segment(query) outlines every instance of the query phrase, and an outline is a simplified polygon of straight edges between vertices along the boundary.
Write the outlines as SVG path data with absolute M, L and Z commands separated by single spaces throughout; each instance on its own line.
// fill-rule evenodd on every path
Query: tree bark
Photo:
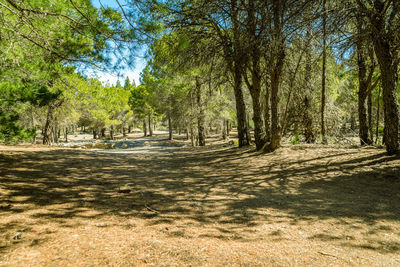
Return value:
M 387 18 L 384 11 L 384 4 L 380 2 L 376 2 L 374 6 L 375 12 L 370 18 L 374 32 L 373 40 L 375 53 L 377 57 L 381 72 L 381 76 L 384 111 L 384 120 L 385 124 L 384 133 L 384 139 L 387 151 L 389 155 L 398 153 L 399 149 L 399 144 L 398 140 L 399 136 L 399 116 L 397 92 L 399 56 L 395 41 L 394 32 L 399 30 L 387 28 Z M 400 12 L 399 9 L 393 9 L 392 12 Z
M 239 9 L 236 1 L 231 1 L 232 27 L 233 25 L 233 44 L 234 48 L 232 52 L 233 58 L 231 59 L 230 52 L 226 53 L 229 59 L 229 62 L 231 66 L 231 70 L 233 77 L 234 87 L 234 91 L 236 106 L 237 125 L 238 135 L 238 139 L 239 147 L 242 147 L 250 145 L 250 138 L 248 129 L 247 124 L 246 112 L 246 108 L 243 96 L 242 85 L 243 54 L 242 50 L 240 37 L 239 16 Z
M 148 122 L 149 132 L 149 136 L 153 136 L 153 130 L 151 120 L 151 116 L 149 113 L 148 118 Z
M 271 90 L 271 141 L 265 149 L 266 152 L 271 152 L 276 150 L 280 145 L 281 134 L 280 129 L 279 102 L 279 91 L 281 79 L 285 56 L 285 43 L 283 37 L 283 33 L 281 17 L 283 10 L 283 3 L 278 0 L 273 0 L 272 3 L 274 27 L 273 30 L 273 42 L 275 45 L 272 49 L 271 61 L 273 65 L 270 70 Z
M 222 136 L 223 140 L 226 140 L 227 138 L 227 121 L 224 117 L 223 121 L 222 132 Z
M 369 129 L 367 117 L 367 108 L 366 103 L 368 91 L 369 86 L 371 77 L 372 77 L 373 69 L 371 69 L 369 75 L 367 75 L 367 68 L 366 64 L 367 54 L 367 48 L 365 42 L 365 30 L 364 28 L 365 22 L 360 15 L 357 15 L 357 25 L 356 48 L 357 56 L 359 89 L 358 94 L 358 107 L 359 129 L 359 136 L 361 145 L 368 145 L 372 144 L 372 140 L 369 137 Z
M 170 112 L 168 112 L 168 120 L 169 136 L 169 140 L 173 140 L 173 134 L 172 123 L 171 119 Z
M 206 145 L 205 130 L 205 117 L 203 105 L 201 95 L 201 84 L 199 80 L 199 77 L 196 77 L 196 101 L 198 108 L 198 119 L 197 117 L 198 123 L 198 142 L 199 146 L 204 146 Z
M 323 36 L 323 41 L 322 62 L 322 76 L 321 97 L 321 130 L 322 144 L 326 144 L 328 143 L 326 138 L 325 127 L 325 122 L 326 90 L 326 43 L 327 39 L 326 26 L 326 16 L 327 18 L 326 11 L 326 0 L 323 0 L 323 8 L 322 12 L 323 12 L 322 18 Z
M 265 97 L 265 101 L 264 120 L 265 128 L 266 142 L 270 142 L 271 140 L 271 129 L 270 116 L 271 118 L 270 111 L 270 85 L 267 77 L 265 84 L 266 90 Z
M 380 86 L 378 91 L 377 100 L 377 104 L 376 121 L 376 135 L 375 144 L 377 144 L 379 137 L 379 132 L 380 116 L 380 98 L 381 90 L 381 86 Z
M 315 136 L 313 130 L 313 120 L 311 112 L 312 104 L 312 85 L 311 81 L 312 75 L 312 63 L 311 38 L 311 24 L 308 22 L 306 36 L 305 61 L 306 59 L 305 66 L 305 74 L 304 78 L 305 88 L 305 93 L 303 101 L 304 107 L 303 121 L 304 127 L 304 135 L 306 143 L 315 143 Z M 308 13 L 307 19 L 309 19 L 309 15 Z
M 147 129 L 146 118 L 143 118 L 143 127 L 144 137 L 148 136 L 147 135 Z

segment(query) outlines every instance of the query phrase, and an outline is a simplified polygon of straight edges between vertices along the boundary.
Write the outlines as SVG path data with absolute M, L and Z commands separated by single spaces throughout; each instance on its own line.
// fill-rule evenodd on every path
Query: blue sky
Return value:
M 124 70 L 119 72 L 119 77 L 117 73 L 97 71 L 89 71 L 85 74 L 91 77 L 96 77 L 102 82 L 111 84 L 115 85 L 118 79 L 123 84 L 127 76 L 131 81 L 134 80 L 137 86 L 139 83 L 139 79 L 142 69 L 146 66 L 146 61 L 143 57 L 139 55 L 135 61 L 134 67 L 128 67 Z M 100 7 L 100 2 L 104 6 L 119 9 L 118 3 L 114 0 L 91 0 L 92 4 L 96 7 Z M 120 0 L 120 3 L 123 5 L 125 1 L 124 0 Z

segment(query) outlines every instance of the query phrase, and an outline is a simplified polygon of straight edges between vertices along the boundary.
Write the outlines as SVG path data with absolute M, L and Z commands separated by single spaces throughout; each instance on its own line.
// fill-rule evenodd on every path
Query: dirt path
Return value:
M 13 147 L 0 146 L 0 266 L 246 266 L 400 266 L 400 157 L 387 157 L 382 149 L 371 148 L 342 148 L 311 146 L 286 146 L 274 153 L 262 155 L 249 150 L 220 145 L 194 149 L 181 146 L 182 142 L 164 141 L 160 139 L 144 139 L 133 149 L 102 151 L 17 146 Z M 21 231 L 21 239 L 12 236 Z

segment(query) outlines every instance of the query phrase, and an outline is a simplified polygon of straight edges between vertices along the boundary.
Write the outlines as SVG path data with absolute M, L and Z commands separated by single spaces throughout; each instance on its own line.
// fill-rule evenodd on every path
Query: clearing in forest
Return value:
M 308 145 L 285 146 L 271 154 L 260 154 L 251 149 L 242 149 L 216 144 L 201 148 L 178 147 L 183 141 L 168 141 L 156 138 L 141 143 L 150 149 L 134 153 L 137 148 L 109 151 L 99 150 L 66 149 L 38 146 L 0 146 L 0 266 L 237 266 L 311 266 L 400 266 L 400 157 L 388 156 L 382 148 L 354 148 Z M 13 237 L 18 231 L 22 235 Z

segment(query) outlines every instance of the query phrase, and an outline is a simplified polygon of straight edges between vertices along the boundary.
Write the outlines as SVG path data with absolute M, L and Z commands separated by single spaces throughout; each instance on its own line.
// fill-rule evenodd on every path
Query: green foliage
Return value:
M 300 135 L 299 131 L 296 131 L 294 136 L 292 138 L 290 142 L 290 144 L 295 145 L 299 144 L 301 143 L 300 139 Z

